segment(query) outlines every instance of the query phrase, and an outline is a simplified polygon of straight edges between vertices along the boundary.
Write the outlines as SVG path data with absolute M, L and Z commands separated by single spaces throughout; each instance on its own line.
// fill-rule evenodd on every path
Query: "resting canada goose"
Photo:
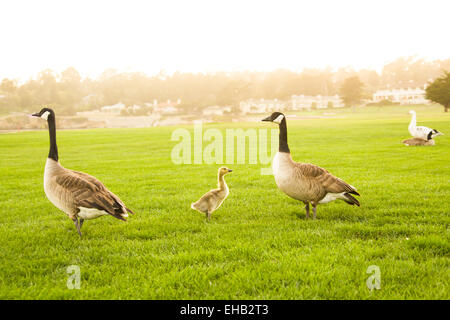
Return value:
M 56 141 L 56 137 L 55 114 L 53 110 L 48 108 L 43 108 L 40 112 L 32 115 L 47 120 L 48 124 L 50 139 L 50 151 L 46 162 L 44 176 L 44 190 L 47 197 L 55 206 L 66 213 L 74 222 L 78 232 L 81 238 L 81 230 L 84 220 L 94 219 L 101 216 L 108 214 L 126 222 L 127 212 L 132 213 L 116 195 L 111 192 L 96 178 L 85 173 L 67 169 L 60 165 L 58 158 L 58 153 Z
M 403 143 L 404 144 L 407 146 L 431 146 L 435 145 L 435 141 L 431 138 L 432 134 L 432 132 L 431 131 L 428 135 L 427 139 L 416 138 L 412 138 L 404 140 Z
M 279 112 L 274 112 L 272 115 L 262 120 L 273 122 L 279 125 L 279 150 L 274 157 L 272 167 L 276 183 L 279 189 L 292 198 L 302 201 L 305 205 L 306 214 L 306 218 L 309 219 L 309 203 L 313 208 L 314 219 L 316 219 L 316 205 L 326 203 L 339 199 L 351 205 L 355 205 L 360 206 L 359 201 L 350 194 L 360 195 L 353 186 L 334 176 L 326 170 L 316 165 L 305 163 L 297 163 L 292 160 L 287 141 L 287 129 L 285 115 Z
M 233 171 L 225 167 L 221 167 L 218 171 L 218 188 L 211 190 L 202 196 L 198 201 L 191 204 L 191 208 L 205 214 L 208 220 L 210 220 L 212 212 L 219 208 L 229 193 L 229 189 L 224 179 L 224 175 Z
M 414 110 L 410 110 L 409 112 L 412 116 L 408 129 L 412 137 L 416 138 L 420 138 L 424 140 L 429 140 L 429 136 L 431 133 L 431 138 L 433 138 L 440 135 L 444 134 L 438 131 L 439 130 L 429 128 L 424 126 L 416 126 L 416 113 Z

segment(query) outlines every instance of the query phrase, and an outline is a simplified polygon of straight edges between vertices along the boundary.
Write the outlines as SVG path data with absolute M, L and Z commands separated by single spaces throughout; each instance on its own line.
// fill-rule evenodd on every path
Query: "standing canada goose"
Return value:
M 234 170 L 229 169 L 225 167 L 221 167 L 218 171 L 218 188 L 211 190 L 205 194 L 197 201 L 191 204 L 191 208 L 205 214 L 208 220 L 210 220 L 212 212 L 219 208 L 228 195 L 229 193 L 229 189 L 223 177 Z
M 407 146 L 431 146 L 435 145 L 435 141 L 432 138 L 432 132 L 429 132 L 429 133 L 426 140 L 421 138 L 412 138 L 404 140 L 403 143 L 404 144 Z
M 408 112 L 412 115 L 411 121 L 408 127 L 408 129 L 412 137 L 417 138 L 419 138 L 425 140 L 429 140 L 429 136 L 431 133 L 431 138 L 433 138 L 440 135 L 444 134 L 438 131 L 439 130 L 429 128 L 424 126 L 416 126 L 416 113 L 413 109 Z
M 297 163 L 292 160 L 287 141 L 287 128 L 285 115 L 279 112 L 275 112 L 271 115 L 261 121 L 273 122 L 279 125 L 279 150 L 274 157 L 272 167 L 276 183 L 279 189 L 292 198 L 301 201 L 305 204 L 306 218 L 309 219 L 309 203 L 313 208 L 314 219 L 316 219 L 316 205 L 326 203 L 339 199 L 351 205 L 355 205 L 360 206 L 359 201 L 350 194 L 360 195 L 353 186 L 334 176 L 326 170 L 316 165 L 305 163 Z
M 56 141 L 56 137 L 55 114 L 53 110 L 48 108 L 43 108 L 40 112 L 32 115 L 47 120 L 48 124 L 50 139 L 50 151 L 46 162 L 44 176 L 44 190 L 47 197 L 57 208 L 65 212 L 74 222 L 78 232 L 81 238 L 81 230 L 84 220 L 94 219 L 101 216 L 108 214 L 126 222 L 127 212 L 132 213 L 117 196 L 110 191 L 98 180 L 94 177 L 82 172 L 75 171 L 64 168 L 58 161 L 58 153 Z

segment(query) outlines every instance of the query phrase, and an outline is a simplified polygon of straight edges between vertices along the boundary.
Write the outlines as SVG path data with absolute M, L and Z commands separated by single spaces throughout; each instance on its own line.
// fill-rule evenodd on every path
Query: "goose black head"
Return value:
M 53 110 L 49 108 L 42 108 L 40 112 L 32 114 L 32 116 L 43 118 L 43 119 L 48 120 L 48 119 L 53 117 L 54 120 L 54 115 L 55 115 Z
M 443 135 L 444 134 L 435 129 L 432 129 L 432 131 L 430 131 L 431 137 L 433 138 L 437 136 Z
M 275 112 L 270 116 L 261 120 L 262 121 L 275 122 L 273 123 L 281 124 L 281 123 L 285 117 L 283 113 L 277 112 Z

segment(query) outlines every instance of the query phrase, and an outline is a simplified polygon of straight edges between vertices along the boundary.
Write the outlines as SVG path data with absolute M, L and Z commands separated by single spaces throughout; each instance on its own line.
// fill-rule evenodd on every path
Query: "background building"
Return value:
M 292 95 L 290 102 L 292 110 L 299 110 L 306 109 L 308 110 L 312 108 L 330 108 L 345 107 L 338 95 L 330 96 L 323 96 L 319 95 L 315 96 L 299 95 Z
M 240 107 L 241 113 L 245 114 L 252 113 L 264 113 L 285 110 L 287 106 L 286 102 L 275 99 L 272 100 L 268 99 L 248 99 L 240 102 Z
M 431 102 L 425 98 L 425 90 L 421 88 L 409 88 L 405 89 L 397 89 L 379 90 L 373 94 L 373 102 L 379 102 L 384 100 L 388 100 L 396 103 L 400 103 L 401 105 L 414 104 L 428 104 Z

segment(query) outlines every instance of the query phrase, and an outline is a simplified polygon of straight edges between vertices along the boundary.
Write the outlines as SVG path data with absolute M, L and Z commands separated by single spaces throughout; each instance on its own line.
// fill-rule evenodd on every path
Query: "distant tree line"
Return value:
M 3 79 L 0 84 L 0 114 L 18 111 L 31 111 L 42 105 L 52 106 L 61 114 L 72 115 L 79 111 L 98 109 L 102 106 L 115 104 L 121 102 L 128 106 L 150 104 L 156 100 L 160 103 L 168 100 L 176 101 L 180 98 L 182 102 L 178 107 L 190 112 L 194 112 L 211 105 L 230 105 L 236 107 L 240 101 L 250 98 L 281 99 L 289 99 L 293 94 L 316 95 L 332 95 L 344 92 L 343 87 L 355 84 L 359 87 L 357 94 L 346 98 L 352 101 L 367 97 L 376 90 L 381 88 L 420 87 L 441 75 L 444 70 L 450 70 L 450 59 L 445 60 L 427 61 L 411 57 L 400 58 L 384 66 L 380 74 L 373 70 L 364 69 L 357 71 L 350 68 L 333 69 L 305 69 L 300 72 L 285 70 L 278 70 L 271 72 L 223 72 L 203 74 L 179 73 L 168 75 L 162 72 L 152 77 L 139 72 L 128 72 L 120 73 L 112 69 L 107 70 L 96 79 L 82 78 L 76 68 L 70 67 L 59 74 L 47 69 L 39 73 L 35 79 L 31 79 L 22 84 L 14 79 Z
M 447 112 L 450 108 L 450 72 L 445 71 L 443 75 L 431 83 L 426 89 L 426 98 L 429 100 L 442 105 L 444 107 L 444 111 Z

